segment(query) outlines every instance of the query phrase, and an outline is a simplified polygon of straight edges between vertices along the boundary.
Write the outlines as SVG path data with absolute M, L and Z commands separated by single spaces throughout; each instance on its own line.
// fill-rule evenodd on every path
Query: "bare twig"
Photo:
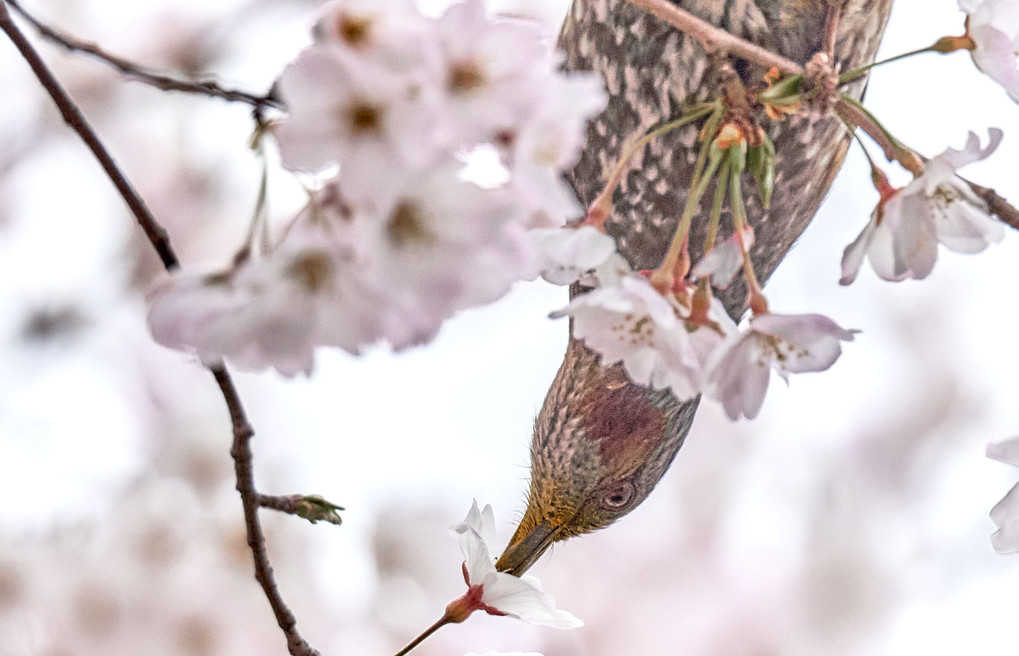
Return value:
M 342 524 L 342 519 L 337 512 L 345 509 L 343 507 L 332 503 L 318 495 L 294 495 L 278 496 L 260 494 L 256 496 L 259 507 L 270 509 L 300 517 L 314 524 L 321 520 L 336 525 Z
M 776 67 L 783 75 L 801 75 L 804 71 L 801 65 L 729 33 L 679 8 L 667 0 L 624 0 L 630 4 L 644 10 L 699 41 L 708 53 L 725 52 L 759 64 L 767 68 Z
M 214 80 L 197 81 L 180 79 L 165 75 L 105 51 L 96 44 L 79 39 L 44 23 L 24 9 L 18 0 L 6 0 L 9 5 L 38 31 L 41 36 L 71 52 L 82 53 L 93 57 L 112 67 L 129 78 L 159 89 L 211 96 L 234 102 L 242 102 L 260 109 L 271 107 L 281 108 L 279 101 L 271 97 L 271 92 L 260 95 L 224 87 Z
M 967 183 L 976 194 L 986 202 L 992 214 L 996 216 L 1003 222 L 1015 229 L 1019 230 L 1019 209 L 1012 205 L 1004 198 L 997 194 L 995 190 L 988 188 L 966 180 Z
M 317 652 L 298 633 L 294 616 L 283 600 L 275 582 L 258 516 L 258 495 L 254 487 L 252 457 L 250 443 L 253 433 L 232 380 L 225 367 L 209 367 L 221 391 L 231 417 L 234 438 L 231 453 L 234 459 L 237 483 L 244 511 L 247 539 L 253 555 L 256 576 L 285 635 L 292 656 L 318 656 Z M 0 0 L 0 30 L 6 34 L 26 61 L 69 125 L 92 152 L 126 203 L 168 271 L 180 266 L 166 233 L 117 165 L 80 110 L 42 60 L 38 53 L 13 21 L 5 3 Z

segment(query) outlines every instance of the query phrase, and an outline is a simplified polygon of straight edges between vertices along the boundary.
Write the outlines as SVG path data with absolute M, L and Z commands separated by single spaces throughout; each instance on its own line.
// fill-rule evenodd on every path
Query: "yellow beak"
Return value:
M 544 519 L 520 537 L 520 528 L 496 563 L 496 569 L 517 576 L 523 574 L 548 548 L 556 539 L 559 528 Z

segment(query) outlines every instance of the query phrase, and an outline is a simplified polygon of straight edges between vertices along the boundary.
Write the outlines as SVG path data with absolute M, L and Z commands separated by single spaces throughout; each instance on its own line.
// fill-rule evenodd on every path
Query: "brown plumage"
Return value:
M 699 400 L 679 403 L 669 394 L 631 384 L 619 366 L 599 367 L 597 356 L 573 339 L 536 422 L 531 450 L 531 479 L 527 509 L 497 568 L 517 574 L 524 572 L 553 542 L 602 528 L 622 517 L 644 500 L 667 470 L 688 432 Z M 621 0 L 574 0 L 560 35 L 568 69 L 597 71 L 605 80 L 610 99 L 606 110 L 590 122 L 585 150 L 570 179 L 581 201 L 587 205 L 596 197 L 625 146 L 655 126 L 681 115 L 685 107 L 717 97 L 722 60 L 706 57 L 700 44 Z M 849 137 L 836 119 L 795 116 L 783 122 L 762 122 L 776 146 L 776 177 L 770 209 L 765 211 L 754 195 L 747 194 L 748 215 L 757 237 L 751 253 L 758 277 L 765 282 L 814 216 L 845 156 Z M 844 5 L 834 55 L 843 70 L 872 60 L 893 0 L 681 0 L 675 4 L 731 32 L 803 64 L 821 49 L 828 4 Z M 688 126 L 653 141 L 633 163 L 613 201 L 613 216 L 605 226 L 634 268 L 651 270 L 661 262 L 683 208 L 697 151 L 697 126 Z M 731 316 L 742 314 L 747 288 L 738 281 L 720 296 Z M 765 71 L 744 61 L 731 58 L 728 62 L 748 86 L 760 80 Z M 695 220 L 689 237 L 693 261 L 700 256 L 706 228 L 705 220 Z M 857 97 L 863 92 L 863 81 L 850 88 Z M 702 215 L 706 216 L 710 198 L 705 199 Z

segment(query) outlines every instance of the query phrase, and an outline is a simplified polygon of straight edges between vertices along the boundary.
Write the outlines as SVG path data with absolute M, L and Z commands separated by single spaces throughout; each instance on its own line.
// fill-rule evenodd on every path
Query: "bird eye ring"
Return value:
M 624 481 L 605 491 L 601 497 L 601 503 L 604 508 L 611 510 L 619 510 L 627 507 L 631 502 L 635 495 L 635 489 L 632 483 L 628 481 Z

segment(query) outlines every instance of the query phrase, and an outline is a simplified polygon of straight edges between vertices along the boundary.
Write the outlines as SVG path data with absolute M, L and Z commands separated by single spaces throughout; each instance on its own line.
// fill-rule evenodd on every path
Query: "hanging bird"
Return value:
M 573 338 L 536 421 L 531 448 L 530 490 L 526 510 L 496 568 L 519 576 L 554 542 L 602 528 L 630 512 L 647 497 L 668 468 L 690 429 L 699 399 L 679 403 L 668 390 L 658 391 L 632 383 L 620 366 L 601 367 L 598 356 Z M 626 146 L 654 127 L 681 115 L 685 108 L 719 97 L 717 81 L 724 70 L 735 71 L 748 87 L 763 79 L 765 69 L 734 57 L 708 56 L 700 43 L 623 0 L 574 0 L 559 37 L 567 69 L 595 71 L 603 77 L 610 96 L 607 108 L 590 122 L 584 153 L 569 177 L 582 204 L 592 203 Z M 796 62 L 805 63 L 824 48 L 824 34 L 833 11 L 839 10 L 833 55 L 843 71 L 873 61 L 893 0 L 674 0 L 674 4 L 713 24 Z M 780 122 L 761 122 L 776 146 L 774 190 L 768 210 L 753 195 L 746 198 L 749 220 L 757 236 L 750 254 L 757 274 L 764 283 L 814 216 L 844 158 L 851 137 L 836 118 L 798 114 Z M 636 157 L 613 201 L 613 212 L 605 227 L 633 269 L 653 269 L 661 263 L 684 205 L 698 151 L 698 126 L 692 125 L 656 138 Z M 744 309 L 747 289 L 740 280 L 718 295 L 731 316 L 737 319 Z M 703 218 L 692 225 L 689 241 L 693 262 L 700 257 L 707 226 Z M 848 92 L 859 98 L 865 82 L 861 80 L 848 87 Z M 707 216 L 710 198 L 702 204 L 700 217 Z

